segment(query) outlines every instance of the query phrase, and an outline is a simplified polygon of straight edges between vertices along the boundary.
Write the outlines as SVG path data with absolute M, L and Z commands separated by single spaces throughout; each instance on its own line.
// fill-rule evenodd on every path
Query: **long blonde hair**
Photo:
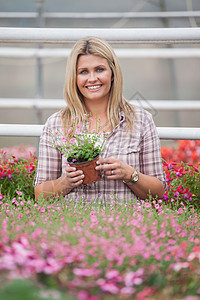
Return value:
M 74 131 L 76 127 L 83 119 L 83 116 L 87 113 L 83 98 L 81 93 L 79 92 L 76 81 L 77 73 L 77 64 L 78 60 L 81 55 L 89 55 L 87 54 L 97 55 L 103 58 L 107 59 L 109 65 L 112 72 L 112 79 L 110 93 L 107 110 L 107 116 L 110 124 L 111 130 L 119 123 L 119 109 L 125 113 L 127 124 L 128 129 L 131 130 L 133 123 L 134 113 L 134 109 L 122 95 L 123 85 L 123 78 L 121 68 L 118 59 L 110 45 L 104 40 L 100 38 L 96 37 L 87 37 L 77 41 L 72 50 L 69 56 L 67 61 L 65 81 L 64 88 L 64 93 L 67 105 L 62 112 L 62 124 L 66 131 L 69 126 L 73 127 Z M 70 123 L 72 117 L 76 116 L 74 121 L 73 126 Z

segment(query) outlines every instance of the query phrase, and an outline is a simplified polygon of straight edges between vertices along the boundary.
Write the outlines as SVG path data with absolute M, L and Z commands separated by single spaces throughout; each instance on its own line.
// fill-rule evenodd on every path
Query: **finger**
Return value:
M 106 175 L 106 178 L 110 180 L 114 180 L 119 179 L 118 175 Z
M 106 158 L 100 158 L 97 162 L 96 161 L 97 165 L 102 164 L 110 164 L 115 162 L 116 160 L 116 158 L 112 157 L 108 157 Z
M 67 166 L 65 169 L 66 172 L 71 172 L 76 171 L 76 168 L 75 167 Z
M 113 170 L 108 169 L 110 170 L 104 172 L 105 175 L 107 176 L 111 176 L 116 175 L 116 171 L 118 170 L 111 169 Z
M 83 175 L 83 171 L 82 170 L 78 170 L 76 171 L 66 172 L 66 176 L 69 178 L 75 178 L 79 176 Z
M 70 181 L 72 182 L 76 182 L 82 180 L 84 178 L 84 174 L 82 173 L 81 175 L 79 172 L 79 174 L 73 177 L 70 177 Z
M 76 186 L 82 184 L 83 182 L 84 174 L 82 178 L 82 176 L 70 179 L 70 183 L 72 186 Z
M 83 180 L 81 180 L 75 183 L 72 183 L 72 186 L 75 187 L 76 187 L 82 184 L 83 182 Z
M 115 170 L 111 170 L 104 172 L 104 173 L 107 179 L 113 179 L 111 180 L 118 179 L 119 179 L 119 170 L 117 169 L 113 169 Z
M 109 164 L 102 164 L 95 167 L 96 170 L 103 170 L 104 172 L 113 170 L 117 168 L 117 163 L 111 163 Z
M 84 174 L 71 178 L 68 178 L 68 180 L 71 186 L 74 187 L 75 187 L 83 183 L 84 175 Z
M 69 172 L 65 172 L 67 173 L 63 176 L 62 175 L 61 182 L 62 184 L 72 188 L 74 188 L 82 184 L 83 182 L 84 176 L 83 171 L 79 170 L 75 171 Z

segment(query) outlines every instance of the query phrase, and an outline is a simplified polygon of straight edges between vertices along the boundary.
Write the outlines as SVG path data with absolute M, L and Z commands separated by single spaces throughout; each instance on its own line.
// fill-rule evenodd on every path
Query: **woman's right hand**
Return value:
M 55 180 L 51 180 L 43 182 L 37 186 L 35 188 L 35 196 L 36 200 L 41 194 L 44 198 L 57 194 L 55 195 L 60 195 L 62 194 L 64 196 L 69 193 L 74 188 L 78 186 L 83 183 L 83 180 L 84 176 L 83 172 L 73 167 L 67 166 L 65 170 L 66 170 L 66 173 L 57 179 Z
M 83 171 L 79 170 L 78 169 L 77 171 L 75 167 L 67 166 L 65 170 L 66 171 L 65 178 L 66 178 L 68 182 L 69 188 L 73 188 L 78 186 L 82 184 L 83 183 L 83 179 L 84 177 Z

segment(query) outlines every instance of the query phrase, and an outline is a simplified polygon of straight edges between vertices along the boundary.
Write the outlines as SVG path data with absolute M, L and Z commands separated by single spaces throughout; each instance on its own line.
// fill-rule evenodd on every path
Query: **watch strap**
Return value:
M 131 179 L 128 181 L 123 180 L 123 183 L 128 184 L 133 184 L 137 182 L 139 178 L 139 175 L 137 170 L 135 168 L 135 170 L 131 176 Z

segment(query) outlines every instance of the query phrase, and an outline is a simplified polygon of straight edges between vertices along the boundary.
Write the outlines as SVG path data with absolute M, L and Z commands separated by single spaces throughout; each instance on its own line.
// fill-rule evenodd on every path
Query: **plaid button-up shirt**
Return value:
M 164 189 L 166 186 L 165 175 L 163 169 L 160 150 L 160 142 L 154 122 L 150 113 L 139 107 L 135 107 L 135 119 L 133 125 L 133 133 L 127 131 L 125 115 L 121 112 L 119 114 L 120 119 L 119 123 L 108 136 L 104 144 L 104 150 L 100 157 L 114 157 L 132 166 L 144 174 L 155 176 L 163 183 Z M 51 132 L 55 133 L 57 129 L 62 129 L 61 114 L 61 110 L 49 117 L 44 127 L 43 132 L 40 138 L 39 155 L 38 164 L 34 184 L 37 185 L 48 180 L 54 180 L 64 174 L 65 174 L 66 162 L 66 157 L 57 149 L 51 146 L 49 142 L 53 142 Z M 71 192 L 64 197 L 67 199 L 72 199 L 76 202 L 83 201 L 84 203 L 93 201 L 97 201 L 103 204 L 112 200 L 115 200 L 119 202 L 126 201 L 137 197 L 122 180 L 107 180 L 103 173 L 101 180 L 88 185 L 81 185 L 71 190 Z

